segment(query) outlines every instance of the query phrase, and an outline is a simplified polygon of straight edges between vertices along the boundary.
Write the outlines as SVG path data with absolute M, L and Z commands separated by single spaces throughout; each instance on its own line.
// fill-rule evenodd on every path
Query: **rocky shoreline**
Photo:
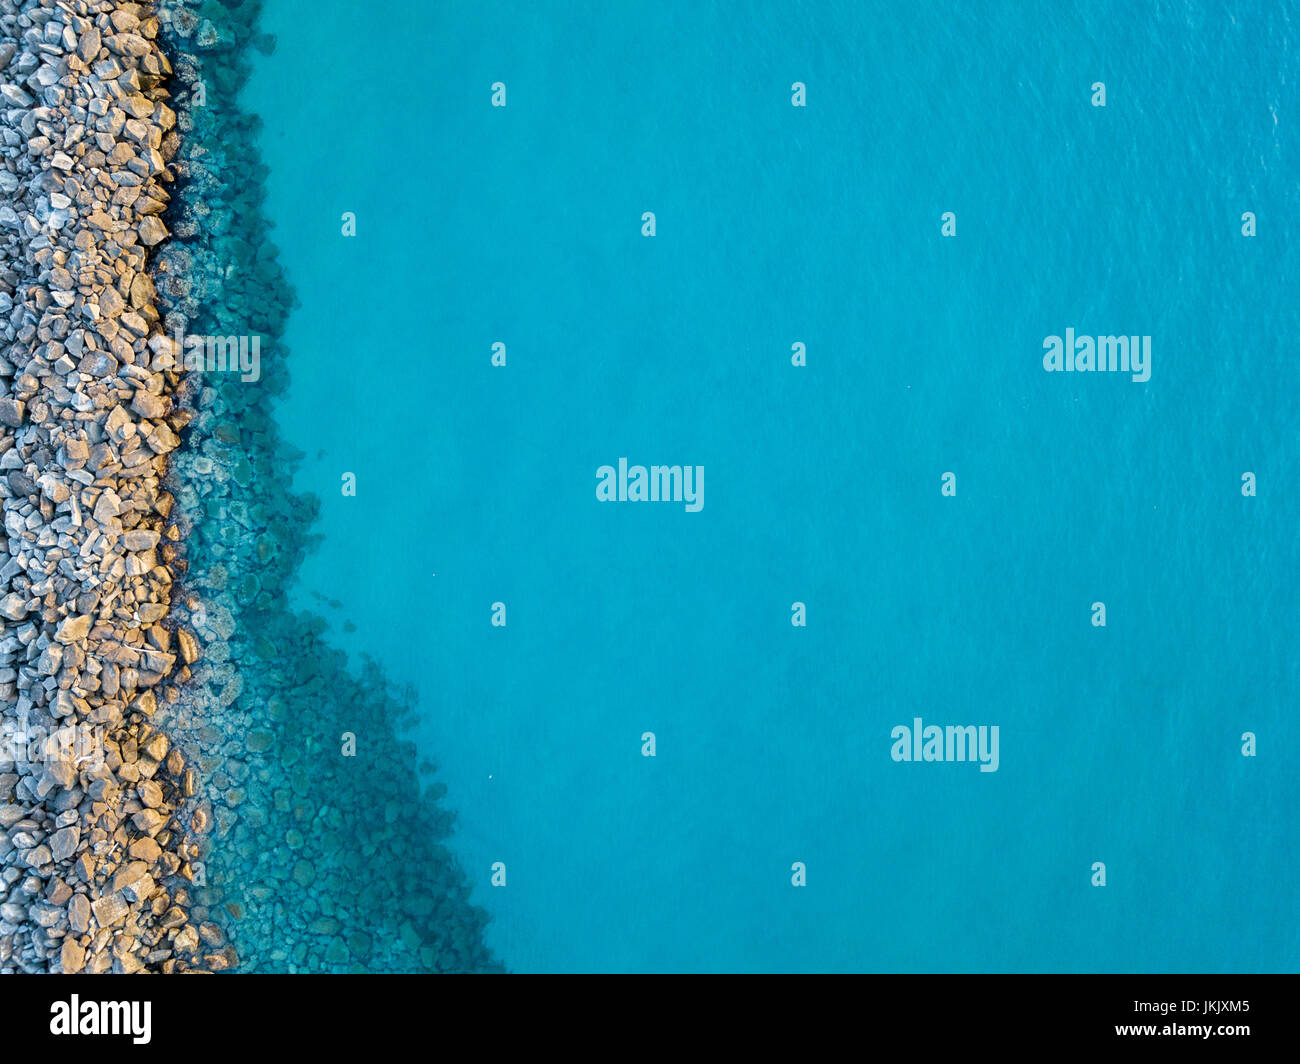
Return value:
M 170 519 L 174 500 L 161 483 L 188 416 L 171 401 L 177 386 L 148 268 L 149 249 L 166 239 L 168 161 L 180 145 L 164 84 L 171 68 L 157 44 L 157 20 L 132 3 L 5 3 L 0 11 L 4 151 L 0 229 L 3 396 L 0 400 L 0 486 L 7 543 L 2 567 L 0 692 L 12 760 L 0 761 L 0 970 L 122 972 L 232 967 L 237 958 L 214 925 L 194 926 L 187 883 L 196 849 L 175 816 L 195 786 L 194 773 L 154 720 L 160 705 L 177 700 L 178 633 L 167 623 L 177 527 Z M 71 729 L 103 746 L 67 758 Z
M 488 917 L 470 902 L 468 879 L 444 844 L 455 818 L 439 804 L 444 788 L 417 773 L 415 748 L 401 737 L 406 705 L 372 663 L 357 677 L 324 637 L 325 621 L 289 610 L 286 597 L 311 536 L 316 500 L 292 491 L 293 453 L 277 435 L 270 404 L 288 386 L 288 352 L 277 342 L 293 302 L 260 208 L 264 170 L 255 152 L 256 120 L 234 102 L 248 73 L 249 49 L 274 46 L 256 27 L 261 4 L 248 0 L 233 10 L 92 0 L 0 0 L 0 492 L 8 547 L 0 571 L 0 722 L 25 742 L 0 748 L 0 971 L 501 971 L 481 937 Z M 185 370 L 183 335 L 257 336 L 268 362 L 260 376 Z

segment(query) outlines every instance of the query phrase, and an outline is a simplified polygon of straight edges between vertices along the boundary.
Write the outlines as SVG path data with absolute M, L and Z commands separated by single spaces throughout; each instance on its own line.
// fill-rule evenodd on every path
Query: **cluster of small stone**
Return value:
M 167 238 L 168 164 L 180 145 L 175 115 L 166 103 L 169 62 L 157 44 L 158 21 L 147 5 L 106 0 L 0 0 L 0 496 L 5 536 L 0 553 L 0 726 L 0 889 L 0 972 L 221 970 L 238 961 L 220 926 L 194 918 L 190 883 L 203 816 L 189 812 L 197 775 L 170 740 L 165 721 L 200 647 L 194 636 L 167 623 L 177 557 L 172 495 L 162 486 L 168 460 L 190 415 L 174 405 L 176 344 L 162 330 L 149 268 L 150 250 Z M 53 737 L 73 732 L 94 738 L 71 749 Z

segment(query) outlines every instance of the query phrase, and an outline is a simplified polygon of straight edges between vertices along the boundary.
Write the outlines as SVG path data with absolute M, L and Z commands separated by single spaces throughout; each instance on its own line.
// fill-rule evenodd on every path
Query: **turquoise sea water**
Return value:
M 279 257 L 302 302 L 285 336 L 294 383 L 278 414 L 283 434 L 306 453 L 297 484 L 322 496 L 321 543 L 304 568 L 299 598 L 334 621 L 335 640 L 420 693 L 419 743 L 438 763 L 461 826 L 452 843 L 492 918 L 488 943 L 512 970 L 1295 970 L 1298 966 L 1296 722 L 1298 281 L 1297 4 L 1053 5 L 391 3 L 373 7 L 271 0 L 262 27 L 279 38 L 241 100 L 259 115 Z M 1044 373 L 1042 339 L 1066 331 L 1151 335 L 1152 379 Z M 913 721 L 1000 726 L 1000 768 L 893 762 L 889 732 Z M 598 503 L 596 468 L 630 462 L 705 466 L 705 508 Z M 1258 757 L 1240 756 L 1244 731 L 1258 735 Z M 793 602 L 807 603 L 807 628 L 790 625 Z M 1090 886 L 1092 862 L 1106 862 L 1107 886 Z M 807 84 L 807 108 L 791 107 L 793 82 Z M 1242 472 L 1257 475 L 1258 497 L 1241 496 Z M 1090 624 L 1092 602 L 1106 602 L 1107 627 Z M 357 236 L 340 235 L 342 212 L 356 212 Z M 940 236 L 942 212 L 956 213 L 957 236 Z M 806 343 L 808 366 L 791 367 L 792 343 Z M 489 105 L 495 81 L 508 86 L 505 109 Z M 1258 236 L 1241 236 L 1242 212 L 1257 215 Z M 489 365 L 495 341 L 507 344 L 507 367 Z M 495 861 L 506 862 L 507 886 L 488 884 Z M 793 862 L 806 863 L 807 887 L 791 886 Z

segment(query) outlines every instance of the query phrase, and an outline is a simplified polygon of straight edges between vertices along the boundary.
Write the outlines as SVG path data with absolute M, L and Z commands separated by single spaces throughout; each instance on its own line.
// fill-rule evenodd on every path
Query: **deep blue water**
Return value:
M 488 941 L 512 970 L 1294 970 L 1299 967 L 1297 807 L 1297 397 L 1300 7 L 1284 4 L 860 4 L 536 4 L 397 0 L 383 7 L 272 0 L 263 26 L 280 41 L 242 98 L 261 118 L 276 242 L 302 303 L 287 331 L 293 386 L 279 413 L 284 434 L 307 454 L 296 483 L 322 495 L 321 545 L 302 572 L 301 605 L 332 598 L 336 641 L 419 688 L 421 745 L 437 760 L 461 825 L 453 843 L 493 921 Z M 595 470 L 620 459 L 705 466 L 705 506 L 598 503 Z M 1043 372 L 1043 339 L 1065 331 L 1151 335 L 1152 378 Z M 999 725 L 1001 766 L 894 763 L 890 730 L 919 716 L 927 723 Z M 507 886 L 488 885 L 492 862 L 506 862 Z M 793 602 L 807 603 L 807 628 L 790 625 Z M 807 108 L 790 105 L 793 82 L 807 84 Z M 1258 757 L 1241 756 L 1244 731 L 1258 735 Z M 642 732 L 656 733 L 657 757 L 641 757 Z M 356 212 L 357 236 L 340 235 L 342 212 Z M 1106 862 L 1107 886 L 1090 885 L 1092 862 Z M 507 604 L 507 628 L 489 624 L 495 601 Z M 507 84 L 507 107 L 489 105 L 495 81 Z M 507 344 L 507 367 L 489 365 L 495 341 Z M 1243 471 L 1257 476 L 1258 497 L 1241 496 Z M 1106 603 L 1107 627 L 1090 624 L 1092 602 Z M 957 214 L 957 236 L 941 236 L 942 212 Z M 807 344 L 807 367 L 791 366 L 792 343 Z M 943 473 L 957 474 L 957 497 L 940 495 Z M 807 887 L 790 885 L 794 861 L 806 863 Z M 656 236 L 641 236 L 642 211 L 656 213 Z

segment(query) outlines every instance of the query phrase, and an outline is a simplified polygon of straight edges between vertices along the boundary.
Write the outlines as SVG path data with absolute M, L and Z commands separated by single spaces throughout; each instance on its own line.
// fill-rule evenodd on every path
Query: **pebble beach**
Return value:
M 278 438 L 269 405 L 288 385 L 292 359 L 277 339 L 295 299 L 260 210 L 263 168 L 254 149 L 257 120 L 234 105 L 252 52 L 276 47 L 257 27 L 258 6 L 112 3 L 107 0 L 0 0 L 0 482 L 6 538 L 0 558 L 0 860 L 0 972 L 501 971 L 482 941 L 487 915 L 470 903 L 467 879 L 445 842 L 455 826 L 441 786 L 402 734 L 411 708 L 374 663 L 358 671 L 323 640 L 324 622 L 286 605 L 319 503 L 290 485 L 296 454 Z M 256 375 L 235 368 L 187 359 L 185 337 L 254 338 L 261 364 Z

